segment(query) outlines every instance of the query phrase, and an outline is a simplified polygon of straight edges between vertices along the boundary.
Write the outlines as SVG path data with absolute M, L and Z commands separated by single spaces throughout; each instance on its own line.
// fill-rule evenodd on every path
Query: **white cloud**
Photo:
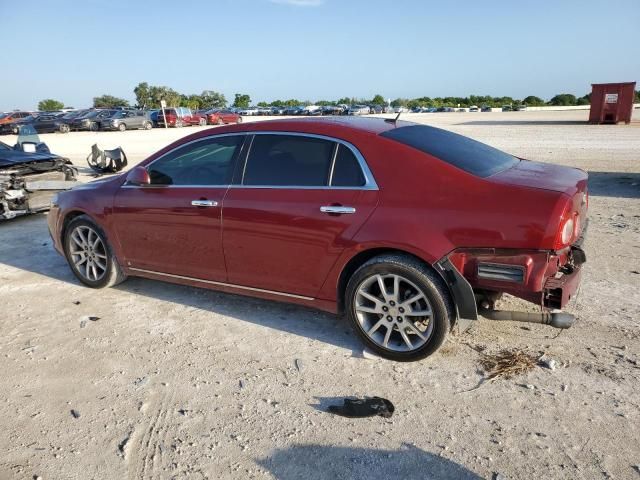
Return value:
M 323 4 L 325 0 L 268 0 L 273 3 L 289 5 L 293 6 L 308 7 L 314 7 L 319 6 Z

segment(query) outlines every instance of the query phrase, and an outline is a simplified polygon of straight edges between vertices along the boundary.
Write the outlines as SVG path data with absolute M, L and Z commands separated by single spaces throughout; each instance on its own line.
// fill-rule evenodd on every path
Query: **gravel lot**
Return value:
M 135 278 L 111 290 L 97 291 L 80 286 L 61 257 L 52 249 L 43 214 L 0 223 L 0 429 L 0 479 L 115 479 L 184 478 L 283 479 L 493 478 L 498 473 L 504 478 L 640 478 L 640 125 L 589 126 L 586 111 L 548 112 L 405 114 L 405 118 L 451 129 L 526 158 L 584 168 L 590 175 L 590 224 L 586 247 L 588 259 L 580 295 L 568 309 L 579 317 L 574 328 L 562 332 L 540 325 L 479 321 L 467 334 L 452 336 L 441 351 L 424 361 L 406 365 L 366 355 L 344 321 L 323 313 L 292 306 Z M 176 138 L 197 131 L 197 127 L 167 130 L 41 135 L 52 151 L 69 157 L 81 169 L 83 182 L 89 179 L 84 159 L 95 141 L 103 148 L 123 147 L 133 165 Z M 537 355 L 544 353 L 558 363 L 556 369 L 538 368 L 518 377 L 481 383 L 484 375 L 479 365 L 482 347 L 488 352 L 520 348 Z M 325 407 L 347 396 L 379 395 L 391 400 L 397 408 L 393 418 L 347 419 L 324 412 Z M 508 307 L 523 307 L 519 301 L 507 298 Z

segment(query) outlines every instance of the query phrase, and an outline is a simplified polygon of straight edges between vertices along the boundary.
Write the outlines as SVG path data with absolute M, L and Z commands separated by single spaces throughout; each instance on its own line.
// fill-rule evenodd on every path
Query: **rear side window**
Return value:
M 344 187 L 360 187 L 365 185 L 365 178 L 360 165 L 354 154 L 349 148 L 342 144 L 338 144 L 338 149 L 337 153 L 331 181 L 331 186 Z
M 464 136 L 440 129 L 421 125 L 410 126 L 395 128 L 382 133 L 381 136 L 397 141 L 428 154 L 479 177 L 487 177 L 511 167 L 520 161 L 515 157 L 495 148 Z
M 288 135 L 266 135 L 255 135 L 248 157 L 242 183 L 246 185 L 265 186 L 326 186 L 335 143 L 331 141 L 312 137 Z
M 232 165 L 244 137 L 240 135 L 214 138 L 188 145 L 171 152 L 152 163 L 148 169 L 152 185 L 213 186 L 230 184 Z

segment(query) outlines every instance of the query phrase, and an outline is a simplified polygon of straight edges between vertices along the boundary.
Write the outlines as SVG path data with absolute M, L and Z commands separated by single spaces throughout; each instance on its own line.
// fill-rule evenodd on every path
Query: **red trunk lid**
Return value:
M 578 192 L 586 191 L 587 173 L 579 169 L 551 164 L 526 160 L 522 160 L 513 167 L 493 175 L 487 179 L 496 182 L 561 192 L 573 197 Z

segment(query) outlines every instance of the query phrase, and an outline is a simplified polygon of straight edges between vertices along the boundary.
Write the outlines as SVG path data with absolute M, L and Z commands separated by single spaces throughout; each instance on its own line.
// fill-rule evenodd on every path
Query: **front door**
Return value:
M 226 280 L 226 271 L 222 249 L 221 212 L 236 158 L 240 150 L 244 135 L 210 137 L 191 142 L 165 154 L 147 166 L 152 185 L 144 186 L 123 185 L 115 196 L 113 218 L 114 225 L 127 267 L 152 272 L 166 273 L 200 279 L 220 281 Z
M 378 195 L 377 188 L 368 170 L 362 166 L 359 154 L 349 146 L 330 139 L 290 134 L 256 134 L 252 141 L 241 179 L 229 189 L 223 209 L 224 222 L 223 243 L 230 283 L 272 291 L 312 297 L 316 295 L 334 263 L 375 207 Z

